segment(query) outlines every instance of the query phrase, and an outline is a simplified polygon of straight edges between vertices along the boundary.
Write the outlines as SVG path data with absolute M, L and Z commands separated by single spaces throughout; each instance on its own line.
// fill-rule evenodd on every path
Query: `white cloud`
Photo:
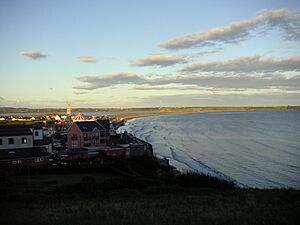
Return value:
M 34 60 L 43 58 L 47 57 L 47 54 L 44 54 L 39 51 L 35 50 L 31 50 L 27 51 L 21 52 L 21 56 L 22 55 L 31 59 L 35 59 Z
M 79 61 L 89 63 L 95 63 L 96 62 L 96 58 L 92 56 L 88 56 L 87 55 L 83 56 L 80 56 L 78 57 Z
M 262 26 L 266 31 L 274 27 L 280 27 L 284 32 L 284 37 L 288 40 L 300 40 L 300 14 L 295 14 L 292 10 L 288 9 L 278 9 L 274 10 L 268 10 L 264 11 L 260 14 L 253 18 L 244 20 L 237 22 L 231 23 L 230 25 L 222 27 L 209 29 L 207 30 L 176 37 L 159 44 L 158 46 L 163 48 L 170 49 L 182 49 L 191 48 L 196 46 L 213 45 L 219 43 L 237 43 L 246 39 L 250 36 L 250 32 L 254 30 L 260 26 Z
M 288 105 L 300 105 L 300 94 L 279 93 L 267 94 L 260 93 L 256 94 L 254 93 L 250 95 L 248 94 L 226 94 L 210 93 L 208 94 L 191 94 L 169 95 L 155 95 L 147 97 L 139 98 L 139 105 L 144 107 L 155 106 L 159 107 L 176 106 L 180 107 L 187 106 L 245 106 L 245 105 L 249 106 L 253 105 L 258 106 L 265 106 Z
M 188 90 L 193 89 L 206 87 L 221 88 L 247 88 L 264 89 L 277 87 L 283 90 L 293 90 L 295 91 L 300 90 L 300 76 L 288 77 L 278 75 L 274 76 L 267 75 L 247 74 L 240 75 L 236 74 L 220 74 L 216 75 L 206 74 L 195 74 L 187 76 L 170 76 L 155 78 L 146 78 L 130 73 L 120 73 L 116 74 L 101 76 L 86 76 L 80 77 L 77 79 L 83 83 L 76 87 L 72 87 L 75 89 L 92 90 L 101 88 L 110 87 L 120 84 L 127 84 L 136 85 L 133 89 L 140 90 L 166 90 L 169 86 L 169 90 L 174 89 Z
M 74 94 L 79 95 L 88 94 L 90 92 L 77 91 L 79 92 L 74 92 Z
M 300 56 L 276 57 L 265 57 L 261 55 L 255 55 L 253 56 L 249 56 L 239 57 L 231 60 L 221 61 L 198 62 L 198 63 L 186 65 L 183 69 L 179 70 L 182 72 L 191 72 L 195 71 L 208 72 L 243 72 L 247 73 L 252 72 L 269 72 L 282 71 L 280 72 L 287 71 L 300 71 Z
M 186 61 L 184 57 L 170 55 L 158 54 L 152 54 L 142 59 L 132 62 L 131 65 L 136 66 L 155 66 L 164 67 L 173 65 L 179 63 L 183 63 Z
M 114 74 L 98 76 L 86 76 L 78 77 L 77 79 L 83 83 L 82 85 L 74 87 L 72 88 L 76 89 L 93 90 L 99 88 L 110 87 L 119 84 L 125 84 L 138 83 L 143 80 L 143 79 L 136 75 L 132 73 L 116 73 Z

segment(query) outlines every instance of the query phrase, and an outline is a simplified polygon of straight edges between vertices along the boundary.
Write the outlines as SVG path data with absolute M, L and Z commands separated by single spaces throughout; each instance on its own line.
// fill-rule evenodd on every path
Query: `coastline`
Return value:
M 126 128 L 127 123 L 125 123 L 130 121 L 129 126 L 128 132 L 132 132 L 133 134 L 137 134 L 137 137 L 149 142 L 150 144 L 154 144 L 159 152 L 157 152 L 159 158 L 161 158 L 162 157 L 160 153 L 165 151 L 163 147 L 161 151 L 159 146 L 159 148 L 155 145 L 156 141 L 153 141 L 156 139 L 149 138 L 148 140 L 148 136 L 151 134 L 151 130 L 152 129 L 146 129 L 145 133 L 148 135 L 144 135 L 143 132 L 139 132 L 135 133 L 136 130 L 140 131 L 140 127 L 144 127 L 145 123 L 144 120 L 136 120 L 141 122 L 134 123 L 132 125 L 131 121 L 134 120 L 144 118 L 141 116 L 139 117 L 132 118 L 125 120 L 124 119 L 124 123 L 121 127 L 125 126 Z M 282 185 L 282 187 L 272 186 L 273 185 L 261 187 L 256 186 L 252 186 L 249 184 L 240 183 L 243 181 L 236 179 L 233 178 L 234 180 L 233 180 L 236 185 L 236 187 L 243 188 L 254 188 L 263 189 L 290 188 L 294 188 L 299 191 L 299 188 L 297 187 L 292 186 Z M 178 160 L 175 160 L 175 164 L 172 163 L 173 158 L 168 155 L 167 158 L 170 159 L 170 164 L 174 167 L 179 171 L 184 173 L 185 172 L 189 171 L 189 169 L 182 168 L 176 164 Z M 264 111 L 278 111 L 279 114 L 280 112 L 281 111 L 289 111 L 287 110 L 240 110 L 238 111 L 234 110 L 234 111 L 230 110 L 230 112 L 246 112 L 257 111 L 255 112 Z M 157 116 L 166 115 L 172 115 L 189 114 L 191 113 L 173 113 L 169 114 L 152 115 L 150 115 L 154 117 L 154 120 L 160 120 L 160 117 L 156 118 Z M 196 169 L 195 170 L 191 169 L 190 171 L 198 172 L 201 174 L 208 175 L 212 173 L 209 173 L 201 172 L 201 168 L 200 170 Z M 201 111 L 204 112 L 229 112 L 229 110 L 223 111 Z M 222 180 L 228 180 L 222 178 L 223 176 L 219 176 L 211 175 L 218 178 Z M 212 170 L 213 175 L 216 171 L 213 170 L 213 168 L 209 168 L 209 170 Z M 121 132 L 125 130 L 125 128 L 121 128 Z M 172 150 L 173 146 L 171 145 L 168 146 L 171 148 Z M 228 177 L 231 181 L 232 177 Z M 156 132 L 155 129 L 152 132 Z M 162 143 L 158 141 L 157 143 Z M 195 113 L 199 113 L 197 112 L 192 112 Z M 153 120 L 151 119 L 150 119 L 151 122 Z M 290 115 L 294 115 L 293 113 Z M 146 136 L 146 138 L 142 138 Z M 163 139 L 159 139 L 160 141 Z M 152 125 L 155 127 L 157 126 Z M 181 162 L 180 159 L 179 162 Z M 147 117 L 149 116 L 144 116 Z
M 145 111 L 144 113 L 140 113 L 120 114 L 114 114 L 108 115 L 111 119 L 115 119 L 120 121 L 122 120 L 125 122 L 134 119 L 147 117 L 151 116 L 172 115 L 189 114 L 196 113 L 217 112 L 241 112 L 246 111 L 244 112 L 251 111 L 287 111 L 300 110 L 300 106 L 285 106 L 263 107 L 248 107 L 244 106 L 246 107 L 182 107 L 174 108 L 176 107 L 167 108 L 163 108 L 158 112 L 149 112 Z

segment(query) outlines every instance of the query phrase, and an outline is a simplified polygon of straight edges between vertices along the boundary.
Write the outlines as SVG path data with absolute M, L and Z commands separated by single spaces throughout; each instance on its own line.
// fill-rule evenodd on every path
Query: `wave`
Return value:
M 225 114 L 217 113 L 199 113 L 183 115 L 176 115 L 141 118 L 126 122 L 125 126 L 120 128 L 119 132 L 127 131 L 152 144 L 154 153 L 161 157 L 165 157 L 169 159 L 170 163 L 180 170 L 183 171 L 191 170 L 233 182 L 240 187 L 271 188 L 283 188 L 290 187 L 300 189 L 300 168 L 298 163 L 300 160 L 300 142 L 296 134 L 300 132 L 300 116 L 299 112 L 291 112 L 281 111 L 280 113 L 276 112 L 262 112 L 240 113 L 237 117 L 234 112 Z M 275 129 L 278 125 L 280 129 Z

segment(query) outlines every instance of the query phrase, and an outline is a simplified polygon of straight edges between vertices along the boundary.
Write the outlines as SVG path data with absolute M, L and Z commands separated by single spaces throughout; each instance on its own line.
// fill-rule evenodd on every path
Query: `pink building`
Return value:
M 68 131 L 67 137 L 68 149 L 78 149 L 86 147 L 92 147 L 105 146 L 109 145 L 110 141 L 110 135 L 108 127 L 106 126 L 109 121 L 99 120 L 97 121 L 90 121 L 74 122 L 71 126 Z

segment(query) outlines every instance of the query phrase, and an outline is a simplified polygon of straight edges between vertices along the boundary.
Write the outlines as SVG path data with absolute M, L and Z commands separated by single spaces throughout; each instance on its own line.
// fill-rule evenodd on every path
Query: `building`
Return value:
M 79 121 L 85 121 L 84 115 L 80 113 L 78 113 L 78 114 L 72 117 L 72 121 L 74 122 Z
M 1 125 L 0 128 L 0 152 L 1 150 L 14 149 L 25 148 L 29 148 L 33 147 L 33 134 L 30 128 L 28 127 L 21 127 L 9 126 Z
M 70 103 L 67 103 L 67 107 L 66 112 L 67 116 L 71 116 L 72 112 L 71 105 Z
M 136 137 L 129 133 L 127 133 L 126 131 L 120 135 L 120 137 L 121 141 L 122 141 L 128 145 L 129 145 L 130 152 L 130 156 L 153 156 L 153 149 L 151 144 Z
M 107 131 L 107 122 L 103 122 L 102 124 L 98 121 L 84 121 L 80 122 L 74 122 L 70 127 L 67 133 L 67 137 L 68 149 L 78 149 L 86 147 L 91 147 L 106 146 L 110 145 L 110 141 L 109 128 Z M 108 123 L 109 125 L 109 120 Z
M 33 138 L 34 142 L 39 142 L 43 141 L 44 137 L 43 132 L 43 127 L 41 126 L 35 126 L 30 128 L 33 134 Z
M 0 150 L 0 166 L 5 167 L 11 167 L 15 166 L 22 167 L 37 167 L 46 166 L 48 162 L 49 154 L 42 148 L 37 147 L 32 148 L 16 149 L 4 150 Z
M 55 121 L 61 121 L 62 120 L 60 115 L 56 115 L 52 117 Z
M 42 127 L 38 127 L 20 126 L 0 125 L 0 166 L 7 166 L 11 167 L 15 166 L 22 167 L 38 167 L 43 166 L 47 164 L 49 155 L 45 149 L 45 148 L 35 146 L 43 146 L 43 131 Z

